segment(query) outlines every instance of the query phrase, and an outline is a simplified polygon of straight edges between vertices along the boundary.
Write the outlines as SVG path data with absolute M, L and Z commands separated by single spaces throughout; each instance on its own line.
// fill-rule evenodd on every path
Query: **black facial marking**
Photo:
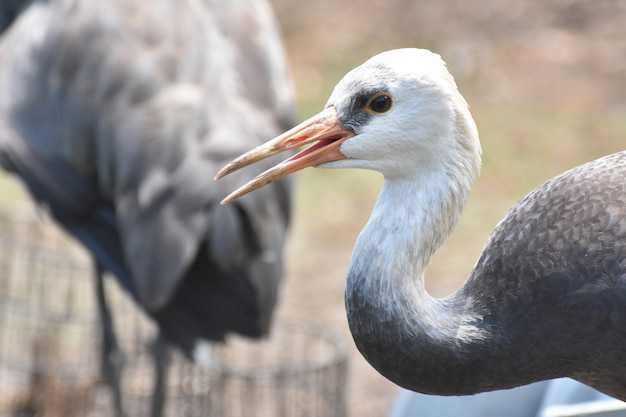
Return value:
M 375 89 L 366 89 L 368 88 L 359 89 L 358 93 L 353 95 L 348 106 L 342 106 L 342 109 L 339 109 L 339 119 L 344 127 L 357 133 L 360 129 L 359 128 L 367 124 L 373 115 L 365 109 L 371 99 L 371 98 L 387 91 L 384 85 Z

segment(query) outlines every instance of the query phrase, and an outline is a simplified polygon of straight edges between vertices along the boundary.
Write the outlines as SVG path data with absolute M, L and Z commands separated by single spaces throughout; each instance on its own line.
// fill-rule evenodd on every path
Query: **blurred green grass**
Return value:
M 0 211 L 7 213 L 20 210 L 20 209 L 31 206 L 31 204 L 27 197 L 25 191 L 19 182 L 10 174 L 0 169 Z

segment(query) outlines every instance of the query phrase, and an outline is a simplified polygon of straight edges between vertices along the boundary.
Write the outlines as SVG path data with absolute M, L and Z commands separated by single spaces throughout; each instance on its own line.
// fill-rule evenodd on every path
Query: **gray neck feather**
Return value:
M 383 189 L 369 220 L 356 242 L 346 284 L 346 306 L 350 327 L 357 346 L 368 361 L 384 375 L 409 388 L 414 389 L 415 372 L 424 374 L 430 386 L 432 382 L 429 374 L 436 373 L 429 366 L 450 361 L 462 348 L 463 338 L 457 335 L 480 333 L 471 329 L 472 317 L 466 316 L 461 306 L 434 299 L 428 295 L 424 288 L 423 272 L 430 257 L 443 242 L 453 227 L 465 200 L 464 196 L 460 196 L 462 201 L 443 195 L 436 177 L 431 181 L 420 181 L 421 187 L 416 188 L 414 181 L 386 180 Z M 434 217 L 443 212 L 449 214 L 443 223 Z M 450 349 L 444 349 L 450 343 Z
M 466 200 L 466 195 L 455 195 L 440 184 L 437 178 L 426 181 L 404 183 L 400 180 L 386 181 L 378 201 L 366 226 L 357 239 L 348 274 L 345 298 L 349 324 L 356 344 L 363 355 L 380 373 L 405 388 L 426 393 L 456 395 L 506 387 L 509 376 L 499 375 L 512 370 L 486 369 L 494 364 L 503 363 L 497 359 L 508 355 L 506 344 L 494 337 L 501 329 L 495 330 L 485 317 L 490 314 L 477 302 L 464 295 L 463 289 L 445 299 L 434 299 L 424 289 L 424 270 L 431 256 L 452 230 Z M 503 382 L 504 386 L 491 386 L 493 380 Z

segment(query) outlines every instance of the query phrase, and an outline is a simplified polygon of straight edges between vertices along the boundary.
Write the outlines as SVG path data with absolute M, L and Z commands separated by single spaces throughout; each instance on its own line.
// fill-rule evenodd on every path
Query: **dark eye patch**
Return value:
M 349 105 L 339 110 L 340 112 L 339 117 L 344 127 L 356 132 L 360 132 L 360 127 L 366 125 L 375 112 L 368 110 L 368 106 L 373 97 L 378 95 L 385 94 L 387 90 L 384 85 L 377 88 L 368 88 L 361 85 L 356 88 L 359 92 L 352 95 Z

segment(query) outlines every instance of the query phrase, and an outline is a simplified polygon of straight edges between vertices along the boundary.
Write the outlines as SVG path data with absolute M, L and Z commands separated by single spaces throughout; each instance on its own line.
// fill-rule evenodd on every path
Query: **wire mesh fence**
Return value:
M 95 282 L 90 258 L 78 245 L 48 222 L 0 217 L 0 417 L 74 417 L 97 417 L 112 416 L 111 395 L 100 377 L 100 326 L 95 299 Z M 208 350 L 210 359 L 206 366 L 195 365 L 177 351 L 173 352 L 168 374 L 165 416 L 248 417 L 342 417 L 346 415 L 347 346 L 345 341 L 328 329 L 316 325 L 283 321 L 276 324 L 269 339 L 258 342 L 233 337 L 226 345 L 212 345 Z M 138 417 L 150 415 L 154 377 L 154 364 L 146 346 L 157 336 L 155 326 L 112 280 L 108 278 L 106 291 L 114 316 L 116 330 L 124 356 L 123 385 L 124 405 L 128 416 Z

